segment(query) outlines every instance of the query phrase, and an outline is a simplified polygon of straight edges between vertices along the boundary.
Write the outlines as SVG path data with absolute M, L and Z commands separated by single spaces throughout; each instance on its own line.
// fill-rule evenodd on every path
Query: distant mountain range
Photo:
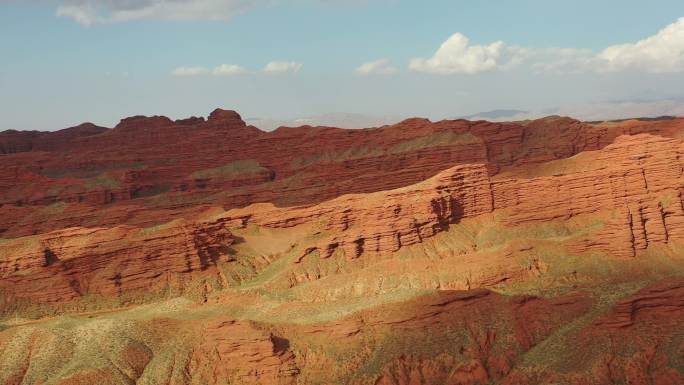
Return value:
M 546 116 L 553 115 L 568 116 L 585 121 L 599 121 L 634 118 L 651 118 L 663 116 L 684 116 L 684 100 L 671 100 L 645 101 L 625 101 L 590 103 L 584 103 L 534 111 L 526 111 L 510 109 L 499 109 L 459 117 L 464 119 L 475 120 L 508 121 L 514 121 L 536 119 Z
M 477 120 L 495 120 L 512 116 L 529 113 L 528 111 L 512 109 L 497 109 L 488 111 L 482 112 L 474 114 L 461 116 L 457 117 L 458 119 Z
M 282 126 L 291 127 L 296 127 L 305 125 L 314 126 L 327 126 L 343 128 L 356 128 L 377 127 L 386 125 L 394 124 L 406 118 L 398 115 L 379 116 L 356 113 L 342 113 L 337 112 L 318 115 L 289 119 L 251 118 L 244 119 L 248 124 L 256 126 L 263 130 L 270 131 Z
M 649 118 L 664 116 L 684 116 L 684 101 L 673 99 L 671 100 L 645 101 L 623 101 L 575 104 L 552 108 L 527 111 L 518 109 L 497 109 L 464 115 L 451 116 L 446 119 L 489 120 L 487 121 L 515 121 L 535 119 L 551 115 L 569 116 L 584 121 L 599 121 L 634 118 L 638 117 Z M 270 131 L 282 126 L 295 127 L 306 125 L 315 126 L 329 126 L 343 128 L 357 128 L 376 127 L 394 124 L 413 116 L 403 115 L 373 115 L 358 113 L 335 112 L 290 119 L 259 118 L 257 117 L 244 119 L 248 124 L 258 127 L 263 130 Z M 432 120 L 441 120 L 443 117 L 431 117 Z

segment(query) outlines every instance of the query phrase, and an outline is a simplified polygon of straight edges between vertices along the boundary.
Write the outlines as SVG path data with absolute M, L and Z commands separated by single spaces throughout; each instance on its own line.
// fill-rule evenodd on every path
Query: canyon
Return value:
M 206 118 L 129 117 L 111 129 L 88 123 L 58 131 L 0 131 L 0 385 L 57 384 L 370 384 L 374 385 L 585 384 L 675 385 L 684 383 L 684 118 L 635 119 L 589 123 L 562 116 L 516 122 L 411 119 L 376 128 L 284 127 L 268 132 L 246 124 L 236 111 L 217 109 Z

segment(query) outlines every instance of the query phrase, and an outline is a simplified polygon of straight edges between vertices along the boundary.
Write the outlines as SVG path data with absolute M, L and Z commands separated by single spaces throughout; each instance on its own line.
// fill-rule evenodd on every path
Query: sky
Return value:
M 467 115 L 495 109 L 583 112 L 565 106 L 625 105 L 628 113 L 637 104 L 684 103 L 684 2 L 680 0 L 647 1 L 620 0 L 415 1 L 381 0 L 0 0 L 0 129 L 56 130 L 88 121 L 111 127 L 124 117 L 134 115 L 164 115 L 174 118 L 205 116 L 216 107 L 238 110 L 244 118 L 282 120 L 341 112 L 379 116 L 418 116 L 437 119 Z

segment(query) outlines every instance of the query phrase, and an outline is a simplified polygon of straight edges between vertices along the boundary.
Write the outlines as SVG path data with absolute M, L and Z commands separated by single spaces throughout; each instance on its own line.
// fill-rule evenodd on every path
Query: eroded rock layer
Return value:
M 163 226 L 148 228 L 137 228 L 129 226 L 119 226 L 111 228 L 69 228 L 40 235 L 19 238 L 3 242 L 0 252 L 0 290 L 3 294 L 2 302 L 5 312 L 12 310 L 17 301 L 26 300 L 36 304 L 63 305 L 88 296 L 96 296 L 95 300 L 103 300 L 108 297 L 120 297 L 130 292 L 141 296 L 152 295 L 159 291 L 174 289 L 182 290 L 193 284 L 193 279 L 211 272 L 216 273 L 216 265 L 220 260 L 230 260 L 231 246 L 235 240 L 222 221 L 191 223 L 179 220 Z
M 52 133 L 5 131 L 0 139 L 0 384 L 371 384 L 375 385 L 490 384 L 684 384 L 684 201 L 684 118 L 587 123 L 561 117 L 506 123 L 410 119 L 388 127 L 352 130 L 309 126 L 264 132 L 245 124 L 237 112 L 218 109 L 205 118 L 130 117 L 111 129 L 85 124 Z
M 227 209 L 259 202 L 272 202 L 280 206 L 287 206 L 316 203 L 349 193 L 370 193 L 415 184 L 457 164 L 485 164 L 491 174 L 510 167 L 562 159 L 584 151 L 602 148 L 622 134 L 650 133 L 675 137 L 681 130 L 682 120 L 632 121 L 621 124 L 591 125 L 567 118 L 556 117 L 521 123 L 470 122 L 463 120 L 432 122 L 424 119 L 410 119 L 392 126 L 359 130 L 350 130 L 322 127 L 280 128 L 272 132 L 264 132 L 245 124 L 236 112 L 215 110 L 208 119 L 194 118 L 174 122 L 164 117 L 131 117 L 109 130 L 87 125 L 50 133 L 5 132 L 0 134 L 0 148 L 7 148 L 0 171 L 0 235 L 12 237 L 76 226 L 106 226 L 127 224 L 145 227 L 165 222 L 172 215 L 189 215 L 199 206 L 220 205 Z

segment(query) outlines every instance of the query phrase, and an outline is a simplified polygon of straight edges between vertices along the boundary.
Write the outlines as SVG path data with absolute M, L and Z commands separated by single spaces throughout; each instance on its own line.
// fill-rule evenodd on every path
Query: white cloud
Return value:
M 57 10 L 57 16 L 70 18 L 80 24 L 87 26 L 103 21 L 102 17 L 98 15 L 94 7 L 88 3 L 84 3 L 82 4 L 70 4 L 60 5 Z
M 606 71 L 629 70 L 640 70 L 654 73 L 675 72 L 684 71 L 684 16 L 667 26 L 654 35 L 634 43 L 621 44 L 608 47 L 598 54 L 598 58 L 602 61 L 600 69 Z
M 98 24 L 122 22 L 147 19 L 168 20 L 225 20 L 253 8 L 288 3 L 300 3 L 304 1 L 321 4 L 332 4 L 350 2 L 356 2 L 360 0 L 58 0 L 57 16 L 69 18 L 83 25 L 88 26 Z
M 57 11 L 58 16 L 70 18 L 83 25 L 88 25 L 146 19 L 177 20 L 225 20 L 237 14 L 254 7 L 269 5 L 277 2 L 279 0 L 62 0 L 59 5 Z
M 665 27 L 654 35 L 636 42 L 610 46 L 597 53 L 589 49 L 573 48 L 558 48 L 538 49 L 530 47 L 507 46 L 501 40 L 487 45 L 470 45 L 467 37 L 457 32 L 443 43 L 433 56 L 427 59 L 421 58 L 414 59 L 409 63 L 409 68 L 416 71 L 439 74 L 474 74 L 487 71 L 508 69 L 523 64 L 527 65 L 538 71 L 562 73 L 575 72 L 596 72 L 601 73 L 623 71 L 637 71 L 651 73 L 661 73 L 684 72 L 684 17 Z
M 587 49 L 559 48 L 540 50 L 533 50 L 527 59 L 531 61 L 534 68 L 543 72 L 595 72 L 602 73 L 622 71 L 636 71 L 650 73 L 671 73 L 684 71 L 684 16 L 675 22 L 667 26 L 654 35 L 633 43 L 628 43 L 609 46 L 597 53 Z
M 299 71 L 302 67 L 301 63 L 294 62 L 278 61 L 271 61 L 264 67 L 263 72 L 270 74 L 280 74 L 290 72 L 295 73 Z
M 185 77 L 203 75 L 211 73 L 215 76 L 229 76 L 246 74 L 250 72 L 249 70 L 242 66 L 237 64 L 221 64 L 210 70 L 205 67 L 198 66 L 196 67 L 187 67 L 183 66 L 175 68 L 170 74 L 174 76 Z M 302 63 L 290 62 L 274 61 L 269 63 L 264 67 L 263 72 L 269 74 L 280 74 L 290 72 L 297 73 L 302 67 Z
M 362 75 L 378 74 L 383 75 L 388 75 L 397 73 L 398 69 L 390 65 L 387 59 L 380 59 L 370 62 L 364 63 L 355 69 L 355 72 Z
M 409 68 L 415 71 L 439 74 L 472 74 L 494 70 L 499 67 L 499 60 L 504 52 L 504 44 L 501 40 L 487 45 L 469 45 L 469 39 L 464 35 L 460 33 L 455 33 L 443 43 L 432 57 L 428 59 L 418 58 L 411 60 Z
M 213 69 L 213 74 L 219 76 L 227 76 L 238 75 L 247 73 L 247 71 L 244 67 L 234 64 L 223 64 L 218 66 Z
M 208 73 L 207 69 L 203 67 L 177 67 L 170 73 L 174 76 L 193 76 L 202 75 Z

